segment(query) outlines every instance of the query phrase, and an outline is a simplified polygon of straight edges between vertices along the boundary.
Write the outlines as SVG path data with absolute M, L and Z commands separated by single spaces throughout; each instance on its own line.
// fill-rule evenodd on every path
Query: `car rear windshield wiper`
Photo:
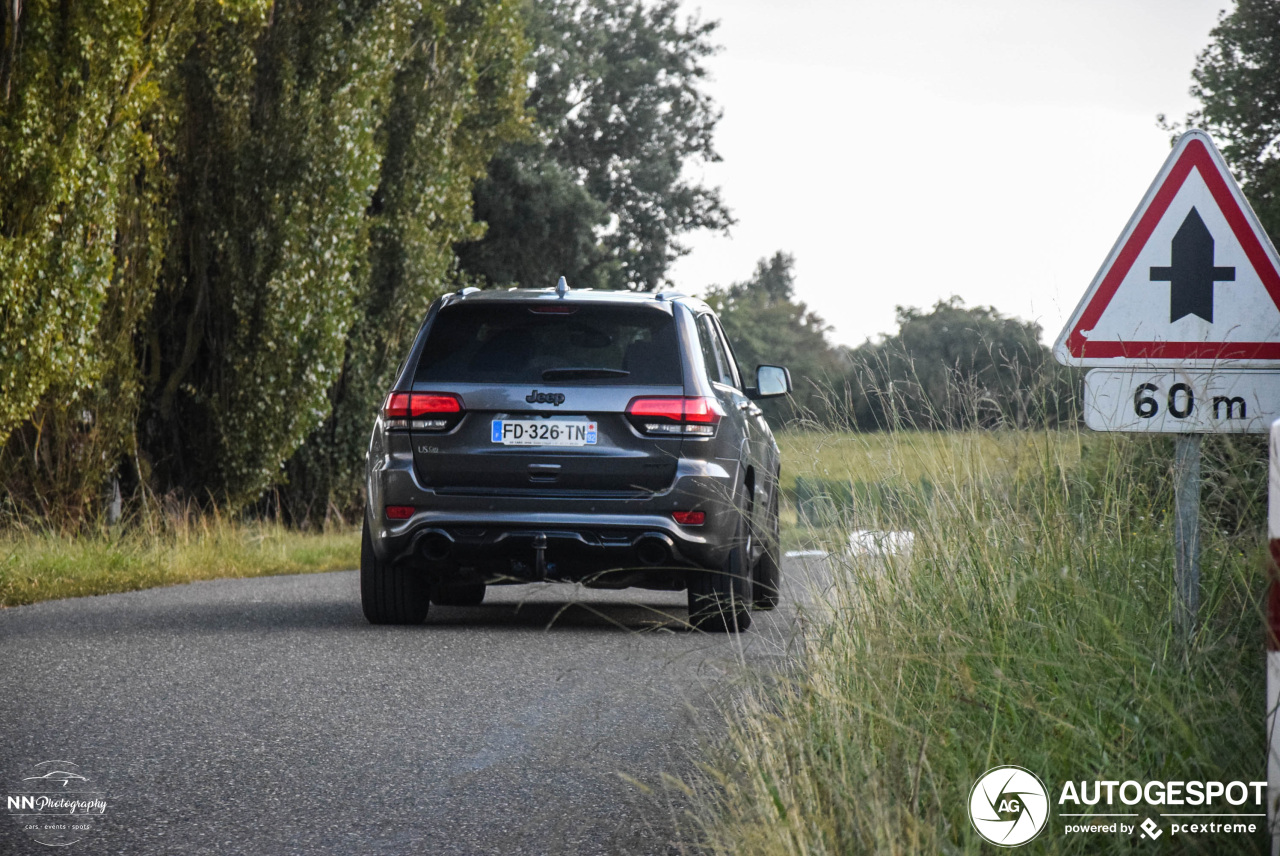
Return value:
M 577 379 L 610 379 L 628 377 L 631 372 L 624 370 L 605 368 L 574 367 L 572 368 L 559 368 L 544 370 L 541 376 L 544 381 L 570 380 Z

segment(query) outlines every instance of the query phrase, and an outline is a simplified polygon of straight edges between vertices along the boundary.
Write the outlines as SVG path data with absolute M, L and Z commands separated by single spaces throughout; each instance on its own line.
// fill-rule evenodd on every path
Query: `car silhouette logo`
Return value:
M 70 780 L 88 781 L 87 777 L 65 771 L 54 770 L 40 776 L 25 777 L 23 781 L 34 780 L 47 780 L 53 782 L 60 781 L 64 789 Z

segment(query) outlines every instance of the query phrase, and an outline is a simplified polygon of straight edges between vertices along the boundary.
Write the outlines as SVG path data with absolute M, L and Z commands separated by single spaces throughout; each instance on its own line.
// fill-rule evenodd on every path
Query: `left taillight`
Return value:
M 387 397 L 381 411 L 385 426 L 389 429 L 406 429 L 430 431 L 443 431 L 452 429 L 460 420 L 465 410 L 461 398 L 455 394 L 436 392 L 414 393 L 392 392 Z

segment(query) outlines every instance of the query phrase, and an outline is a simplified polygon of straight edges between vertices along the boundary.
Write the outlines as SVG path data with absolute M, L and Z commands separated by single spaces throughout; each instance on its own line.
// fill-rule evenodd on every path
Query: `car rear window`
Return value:
M 645 308 L 546 303 L 505 305 L 463 304 L 444 308 L 432 325 L 414 379 L 423 383 L 446 382 L 532 384 L 553 382 L 619 385 L 682 385 L 682 378 L 673 317 L 663 310 Z

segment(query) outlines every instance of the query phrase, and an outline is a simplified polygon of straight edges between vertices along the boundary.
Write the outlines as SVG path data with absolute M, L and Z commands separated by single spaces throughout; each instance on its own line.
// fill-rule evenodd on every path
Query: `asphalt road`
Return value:
M 683 593 L 589 591 L 566 585 L 494 587 L 482 607 L 433 607 L 426 625 L 406 628 L 370 627 L 360 613 L 355 572 L 218 581 L 126 594 L 52 602 L 0 611 L 0 795 L 31 791 L 27 777 L 60 769 L 85 777 L 44 787 L 57 798 L 81 791 L 101 795 L 108 808 L 79 841 L 55 852 L 151 854 L 462 854 L 681 853 L 680 805 L 669 788 L 639 789 L 629 778 L 658 787 L 662 774 L 688 771 L 701 741 L 714 734 L 746 668 L 778 665 L 795 638 L 794 581 L 806 573 L 801 560 L 788 559 L 785 604 L 774 613 L 756 613 L 754 629 L 738 638 L 687 632 Z M 19 819 L 0 817 L 0 854 L 51 852 L 24 833 Z

